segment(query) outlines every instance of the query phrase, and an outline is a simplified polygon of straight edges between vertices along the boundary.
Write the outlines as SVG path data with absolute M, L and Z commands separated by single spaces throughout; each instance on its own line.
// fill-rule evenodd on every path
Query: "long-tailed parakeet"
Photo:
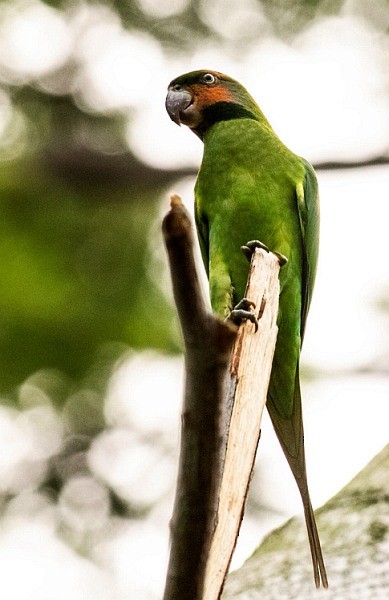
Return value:
M 303 502 L 316 586 L 328 586 L 321 548 L 307 483 L 299 374 L 300 351 L 315 278 L 318 250 L 319 222 L 318 189 L 314 170 L 308 162 L 291 152 L 279 139 L 255 101 L 240 83 L 218 72 L 201 70 L 179 76 L 170 83 L 165 106 L 173 122 L 186 124 L 204 143 L 204 154 L 195 187 L 195 216 L 201 250 L 209 281 L 212 308 L 222 318 L 227 318 L 244 295 L 248 272 L 248 263 L 240 248 L 251 240 L 258 240 L 272 250 L 286 256 L 289 262 L 281 268 L 278 322 L 279 329 L 267 398 L 267 408 L 277 435 L 297 483 Z

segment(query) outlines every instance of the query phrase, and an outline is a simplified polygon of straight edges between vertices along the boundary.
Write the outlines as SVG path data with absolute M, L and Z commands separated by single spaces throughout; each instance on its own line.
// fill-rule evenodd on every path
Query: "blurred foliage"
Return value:
M 262 3 L 266 14 L 272 22 L 276 32 L 283 37 L 292 37 L 302 30 L 315 18 L 337 13 L 343 5 L 344 0 L 281 0 L 263 0 Z
M 84 187 L 54 176 L 35 159 L 24 160 L 17 163 L 4 163 L 0 169 L 2 235 L 0 241 L 2 259 L 0 263 L 1 296 L 0 301 L 0 368 L 3 389 L 18 382 L 40 367 L 57 367 L 78 378 L 90 364 L 93 356 L 100 344 L 109 340 L 126 342 L 135 347 L 153 346 L 171 351 L 177 349 L 172 329 L 173 311 L 152 281 L 149 273 L 150 253 L 147 242 L 147 235 L 156 216 L 158 193 L 139 187 L 137 193 L 131 195 L 125 185 L 96 186 L 93 178 Z
M 109 117 L 83 114 L 69 98 L 47 95 L 25 85 L 14 91 L 14 103 L 33 125 L 25 152 L 16 159 L 0 162 L 1 257 L 0 266 L 0 389 L 4 392 L 41 367 L 57 368 L 78 379 L 91 364 L 98 348 L 104 341 L 124 342 L 135 348 L 152 347 L 177 352 L 177 328 L 174 321 L 174 311 L 151 277 L 149 235 L 159 213 L 159 198 L 165 186 L 181 173 L 167 173 L 145 166 L 120 144 L 120 114 Z M 105 151 L 108 145 L 114 149 L 110 154 Z
M 171 11 L 166 10 L 164 19 L 157 15 L 159 11 L 150 10 L 150 5 L 155 7 L 159 2 L 143 2 L 139 0 L 114 0 L 110 5 L 116 10 L 124 25 L 150 32 L 162 42 L 171 48 L 178 47 L 182 49 L 183 45 L 190 46 L 200 40 L 216 34 L 211 22 L 204 18 L 208 4 L 218 4 L 222 13 L 224 9 L 230 9 L 228 3 L 212 0 L 189 0 L 185 2 L 169 2 L 165 4 L 172 6 Z M 256 3 L 264 12 L 276 32 L 284 37 L 289 37 L 297 33 L 316 17 L 335 13 L 339 11 L 345 0 L 257 0 L 248 6 L 252 7 Z M 46 4 L 59 8 L 66 9 L 69 5 L 68 0 L 52 1 L 47 0 Z

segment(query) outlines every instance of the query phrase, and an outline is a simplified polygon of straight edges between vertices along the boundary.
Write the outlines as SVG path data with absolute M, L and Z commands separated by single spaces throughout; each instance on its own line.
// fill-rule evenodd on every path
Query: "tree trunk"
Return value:
M 311 563 L 303 519 L 295 517 L 267 536 L 261 545 L 239 570 L 231 574 L 226 583 L 222 600 L 317 600 L 386 600 L 389 595 L 389 444 L 343 489 L 316 512 L 329 578 L 329 590 L 312 590 Z

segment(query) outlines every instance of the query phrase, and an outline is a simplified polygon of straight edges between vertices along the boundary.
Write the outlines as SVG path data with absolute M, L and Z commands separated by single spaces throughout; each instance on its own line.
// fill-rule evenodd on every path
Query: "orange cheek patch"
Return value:
M 191 86 L 191 90 L 195 97 L 199 108 L 203 108 L 211 105 L 217 102 L 230 102 L 234 100 L 232 95 L 225 87 L 221 86 L 222 85 L 209 87 L 204 85 L 195 85 Z

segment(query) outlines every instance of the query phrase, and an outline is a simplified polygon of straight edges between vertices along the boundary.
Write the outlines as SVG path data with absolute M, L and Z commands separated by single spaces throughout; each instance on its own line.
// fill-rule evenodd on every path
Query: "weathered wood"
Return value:
M 227 376 L 232 347 L 236 336 L 237 328 L 222 322 L 208 311 L 204 302 L 193 256 L 193 234 L 189 217 L 179 198 L 174 196 L 171 202 L 171 209 L 163 221 L 163 234 L 168 253 L 175 300 L 183 334 L 186 352 L 186 378 L 182 422 L 181 445 L 176 495 L 171 524 L 171 548 L 164 600 L 202 600 L 206 565 L 212 536 L 214 530 L 222 463 L 221 459 L 223 436 L 225 428 L 225 401 Z
M 262 415 L 265 404 L 278 329 L 276 323 L 278 311 L 279 287 L 279 262 L 277 256 L 257 248 L 251 262 L 246 293 L 246 297 L 256 304 L 255 313 L 259 321 L 259 327 L 256 333 L 254 325 L 248 321 L 240 327 L 235 344 L 230 367 L 231 378 L 229 395 L 234 397 L 220 491 L 219 496 L 218 519 L 208 558 L 205 585 L 204 600 L 214 600 L 219 599 L 236 543 L 243 514 L 246 497 L 259 439 Z
M 181 325 L 186 351 L 186 373 L 185 394 L 182 419 L 181 448 L 176 496 L 171 525 L 171 548 L 164 600 L 217 600 L 220 596 L 238 535 L 259 437 L 262 413 L 265 403 L 276 339 L 279 286 L 278 278 L 279 262 L 276 256 L 261 249 L 255 250 L 250 267 L 246 297 L 256 304 L 255 313 L 259 322 L 258 332 L 250 321 L 238 328 L 220 321 L 207 310 L 202 294 L 193 256 L 193 234 L 189 217 L 179 198 L 174 196 L 171 202 L 171 209 L 163 223 L 163 232 L 169 258 L 175 300 Z

